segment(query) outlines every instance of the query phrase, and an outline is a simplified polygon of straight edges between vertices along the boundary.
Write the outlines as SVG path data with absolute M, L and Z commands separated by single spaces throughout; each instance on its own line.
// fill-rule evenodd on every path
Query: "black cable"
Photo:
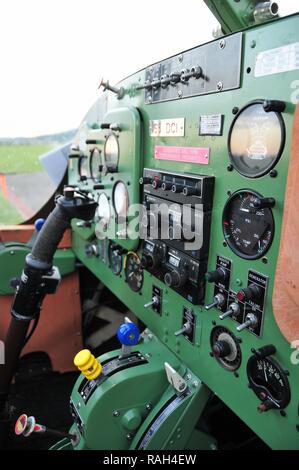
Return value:
M 23 345 L 23 349 L 29 341 L 33 335 L 38 325 L 40 316 L 40 312 L 38 312 L 38 313 L 34 320 L 33 325 L 30 332 L 29 333 L 25 339 Z

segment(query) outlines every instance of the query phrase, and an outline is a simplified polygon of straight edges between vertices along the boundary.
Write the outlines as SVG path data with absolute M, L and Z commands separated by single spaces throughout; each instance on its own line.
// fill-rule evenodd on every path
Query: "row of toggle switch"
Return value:
M 147 80 L 145 84 L 138 87 L 136 89 L 156 90 L 160 88 L 166 88 L 170 85 L 175 86 L 179 83 L 187 84 L 191 78 L 197 79 L 204 78 L 203 69 L 199 66 L 194 66 L 189 69 L 184 69 L 180 72 L 173 72 L 169 74 L 162 75 L 160 78 L 156 77 L 151 81 Z

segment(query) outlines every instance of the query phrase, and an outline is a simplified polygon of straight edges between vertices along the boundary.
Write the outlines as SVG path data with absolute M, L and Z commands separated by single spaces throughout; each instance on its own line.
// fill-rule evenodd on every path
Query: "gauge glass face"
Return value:
M 108 225 L 111 217 L 111 210 L 109 201 L 107 196 L 104 192 L 99 196 L 98 203 L 97 215 L 101 221 Z
M 126 186 L 122 181 L 118 181 L 120 182 L 117 182 L 114 188 L 113 197 L 114 208 L 116 213 L 118 217 L 125 220 L 128 214 L 129 200 L 128 191 Z
M 232 125 L 229 140 L 229 152 L 231 161 L 235 169 L 241 174 L 250 178 L 254 178 L 262 176 L 269 172 L 277 163 L 283 151 L 285 130 L 283 120 L 280 114 L 273 112 L 265 112 L 262 103 L 255 103 L 245 107 L 236 118 Z
M 119 159 L 119 145 L 117 137 L 113 134 L 111 134 L 106 138 L 104 150 L 105 163 L 107 167 L 117 167 Z
M 122 248 L 119 246 L 112 243 L 111 243 L 109 247 L 109 261 L 110 267 L 113 273 L 118 276 L 121 273 L 122 269 Z
M 258 259 L 265 255 L 272 243 L 274 235 L 274 222 L 272 210 L 268 208 L 260 209 L 256 209 L 255 205 L 262 197 L 257 193 L 245 190 L 233 194 L 228 201 L 224 209 L 223 216 L 223 229 L 225 240 L 234 253 L 242 258 L 247 259 Z
M 101 152 L 97 148 L 92 151 L 90 159 L 90 170 L 91 176 L 95 181 L 99 181 L 101 177 L 101 171 L 102 163 L 101 156 Z
M 82 176 L 84 179 L 88 178 L 88 169 L 89 171 L 88 165 L 88 161 L 87 157 L 83 156 L 85 157 L 80 157 L 78 165 L 78 170 L 80 178 L 82 179 Z
M 132 253 L 128 254 L 126 259 L 125 274 L 126 280 L 129 286 L 134 292 L 138 292 L 142 288 L 143 282 L 143 276 L 144 278 L 143 270 L 140 259 L 139 258 L 135 253 Z
M 285 408 L 288 404 L 290 400 L 290 388 L 287 376 L 278 363 L 273 359 L 269 357 L 261 358 L 253 356 L 248 361 L 247 369 L 248 379 L 253 390 L 259 398 L 263 396 L 263 400 L 273 405 L 273 408 Z

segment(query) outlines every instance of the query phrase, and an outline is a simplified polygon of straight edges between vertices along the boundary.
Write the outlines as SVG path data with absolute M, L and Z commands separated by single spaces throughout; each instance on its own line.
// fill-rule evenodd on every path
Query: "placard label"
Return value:
M 255 72 L 255 77 L 261 77 L 298 70 L 299 68 L 299 42 L 285 46 L 265 51 L 258 54 L 256 59 Z
M 174 119 L 150 120 L 150 137 L 185 137 L 185 118 L 176 118 L 178 119 Z

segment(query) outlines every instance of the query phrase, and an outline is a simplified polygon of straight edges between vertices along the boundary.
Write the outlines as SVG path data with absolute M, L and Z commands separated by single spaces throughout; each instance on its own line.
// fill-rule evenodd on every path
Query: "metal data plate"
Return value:
M 165 88 L 160 87 L 156 89 L 145 90 L 145 100 L 146 104 L 179 99 L 198 95 L 202 95 L 240 88 L 242 51 L 242 32 L 237 34 L 205 44 L 170 58 L 158 64 L 153 65 L 146 70 L 146 82 L 152 82 L 161 78 L 161 76 L 170 75 L 173 73 L 180 73 L 184 70 L 191 70 L 193 66 L 200 66 L 203 71 L 204 78 L 197 79 L 193 77 L 186 83 L 179 83 L 173 86 L 169 85 Z

